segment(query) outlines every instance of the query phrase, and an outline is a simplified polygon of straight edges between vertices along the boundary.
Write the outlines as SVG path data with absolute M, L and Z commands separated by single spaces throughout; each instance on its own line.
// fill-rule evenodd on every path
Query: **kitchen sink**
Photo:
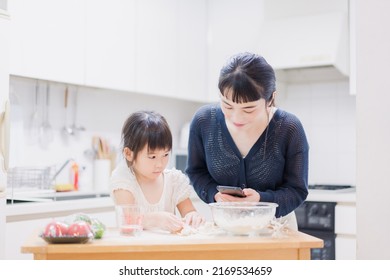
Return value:
M 52 198 L 52 200 L 56 201 L 73 200 L 83 199 L 96 198 L 107 197 L 110 195 L 108 194 L 98 194 L 100 195 L 94 194 L 79 194 L 74 195 L 68 195 L 64 196 L 54 195 Z
M 10 199 L 10 198 L 6 200 L 6 203 L 9 204 L 18 204 L 23 203 L 38 202 L 36 201 L 32 201 L 28 199 Z

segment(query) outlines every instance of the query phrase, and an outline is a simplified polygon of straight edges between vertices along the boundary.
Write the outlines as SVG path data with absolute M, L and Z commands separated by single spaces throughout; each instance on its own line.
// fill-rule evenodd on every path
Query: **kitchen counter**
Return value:
M 43 218 L 55 216 L 65 216 L 77 212 L 89 212 L 93 209 L 107 210 L 114 211 L 114 205 L 112 200 L 107 193 L 94 193 L 95 197 L 79 199 L 59 200 L 58 201 L 46 200 L 44 195 L 39 196 L 41 200 L 35 202 L 8 204 L 6 207 L 6 212 L 7 222 L 32 219 L 37 218 Z M 309 201 L 335 202 L 341 204 L 355 204 L 356 200 L 356 193 L 355 189 L 345 191 L 310 190 L 306 200 Z M 201 202 L 198 197 L 191 197 L 194 203 L 209 220 L 211 219 L 211 215 L 210 210 L 207 204 Z M 91 195 L 92 193 L 74 192 L 68 192 L 70 193 L 57 194 L 58 196 L 71 198 L 73 196 Z
M 353 188 L 352 189 L 342 190 L 309 190 L 309 194 L 306 200 L 309 201 L 332 202 L 335 202 L 341 204 L 355 204 L 356 202 L 356 190 L 357 189 Z
M 33 257 L 29 254 L 21 254 L 20 249 L 31 233 L 28 231 L 23 232 L 23 234 L 14 234 L 25 228 L 33 229 L 39 227 L 41 227 L 52 218 L 61 219 L 66 216 L 80 212 L 86 213 L 98 218 L 102 221 L 109 227 L 113 227 L 116 225 L 114 204 L 111 198 L 107 196 L 105 197 L 100 197 L 71 200 L 33 202 L 10 204 L 5 206 L 8 242 L 7 245 L 7 258 L 18 259 L 23 259 Z M 355 192 L 343 193 L 324 191 L 310 191 L 308 200 L 317 201 L 333 201 L 347 203 L 354 203 Z M 197 197 L 192 199 L 195 206 L 205 217 L 207 221 L 212 221 L 211 211 L 208 205 L 204 203 Z M 77 194 L 82 195 L 87 193 L 79 192 L 62 193 L 59 195 L 70 197 Z M 100 194 L 104 196 L 109 194 Z
M 58 197 L 61 196 L 61 200 L 50 200 L 46 194 L 46 201 L 44 196 L 40 195 L 40 199 L 34 202 L 27 202 L 11 204 L 6 204 L 6 216 L 7 222 L 12 222 L 26 220 L 65 216 L 79 212 L 89 213 L 114 211 L 114 204 L 112 198 L 107 195 L 109 194 L 98 194 L 75 192 L 69 192 L 71 193 L 58 194 Z M 85 196 L 91 198 L 71 199 L 76 196 L 80 197 Z M 28 198 L 34 201 L 34 197 L 30 197 Z M 70 199 L 63 199 L 68 197 Z
M 38 236 L 38 232 L 34 232 L 24 244 L 21 249 L 22 253 L 33 254 L 35 259 L 80 259 L 134 259 L 138 260 L 165 259 L 173 260 L 184 259 L 200 259 L 205 260 L 220 259 L 310 259 L 310 248 L 322 248 L 324 242 L 320 239 L 297 231 L 288 230 L 279 237 L 265 236 L 232 236 L 222 232 L 214 234 L 202 234 L 178 235 L 165 232 L 143 231 L 140 236 L 120 236 L 117 229 L 109 229 L 102 240 L 93 240 L 86 244 L 48 244 Z
M 45 198 L 42 194 L 35 197 L 31 195 L 23 197 L 29 202 L 22 202 L 4 205 L 6 225 L 5 230 L 5 239 L 7 240 L 5 248 L 5 259 L 31 259 L 32 255 L 22 254 L 20 251 L 21 245 L 27 240 L 33 229 L 41 229 L 49 222 L 53 219 L 61 221 L 68 216 L 78 213 L 84 213 L 98 219 L 108 227 L 112 227 L 116 226 L 115 210 L 113 200 L 106 194 L 79 192 L 55 193 L 57 199 L 61 196 L 61 200 L 50 200 L 51 194 L 47 194 Z M 39 198 L 39 202 L 32 202 L 35 198 Z M 18 198 L 23 199 L 20 195 Z
M 53 194 L 39 195 L 39 199 L 34 202 L 8 204 L 6 207 L 6 211 L 7 221 L 13 221 L 22 219 L 27 219 L 39 216 L 42 217 L 52 216 L 52 212 L 63 212 L 66 216 L 68 212 L 77 212 L 88 211 L 88 209 L 103 208 L 114 210 L 114 205 L 112 200 L 108 195 L 108 193 L 96 193 L 74 192 L 68 192 L 66 193 L 55 194 L 59 199 L 55 201 L 47 198 L 53 196 Z M 333 191 L 323 190 L 309 190 L 309 194 L 306 200 L 309 201 L 321 201 L 334 202 L 342 204 L 355 204 L 356 200 L 356 192 L 354 188 L 350 190 Z M 193 195 L 191 198 L 195 204 L 203 204 L 198 208 L 205 208 L 203 212 L 210 211 L 207 204 L 204 205 L 197 196 Z M 71 198 L 77 196 L 91 196 L 90 198 L 74 199 Z M 29 196 L 29 199 L 34 200 L 35 196 Z

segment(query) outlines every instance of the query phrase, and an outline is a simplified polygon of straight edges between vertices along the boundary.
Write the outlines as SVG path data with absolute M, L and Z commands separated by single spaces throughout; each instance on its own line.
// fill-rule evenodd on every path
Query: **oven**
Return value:
M 311 249 L 311 260 L 335 260 L 335 244 L 336 240 L 335 227 L 335 210 L 336 202 L 327 202 L 307 201 L 295 210 L 296 218 L 297 216 L 298 230 L 300 231 L 319 238 L 324 241 L 324 248 L 315 248 Z
M 316 248 L 311 250 L 311 259 L 318 260 L 336 260 L 336 252 L 340 253 L 340 250 L 336 250 L 336 240 L 340 241 L 337 237 L 337 232 L 339 231 L 336 227 L 336 201 L 326 201 L 319 199 L 321 201 L 306 201 L 299 207 L 295 211 L 297 219 L 298 229 L 300 231 L 324 240 L 324 247 L 320 249 Z M 325 194 L 329 197 L 338 194 L 354 191 L 354 187 L 350 185 L 338 185 L 324 184 L 322 185 L 309 185 L 308 188 L 312 194 Z

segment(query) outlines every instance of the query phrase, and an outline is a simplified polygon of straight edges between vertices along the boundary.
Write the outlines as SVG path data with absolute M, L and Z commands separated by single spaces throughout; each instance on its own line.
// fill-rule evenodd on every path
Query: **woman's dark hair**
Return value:
M 159 149 L 163 149 L 172 150 L 172 135 L 168 124 L 165 118 L 158 113 L 151 111 L 137 111 L 129 116 L 125 122 L 122 129 L 122 136 L 123 148 L 128 147 L 133 153 L 133 159 L 137 159 L 137 154 L 147 145 L 149 150 L 152 151 Z
M 231 57 L 221 70 L 218 87 L 223 96 L 229 92 L 232 92 L 232 101 L 236 103 L 244 103 L 256 101 L 263 98 L 268 102 L 273 103 L 273 94 L 276 89 L 276 82 L 275 73 L 273 69 L 262 56 L 250 53 L 240 53 Z

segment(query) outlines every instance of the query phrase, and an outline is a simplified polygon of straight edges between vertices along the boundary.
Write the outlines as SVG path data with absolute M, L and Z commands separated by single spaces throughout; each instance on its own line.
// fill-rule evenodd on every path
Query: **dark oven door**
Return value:
M 318 231 L 314 230 L 313 231 L 309 230 L 300 230 L 300 231 L 316 237 L 322 239 L 324 243 L 324 247 L 322 248 L 312 248 L 311 251 L 311 260 L 335 260 L 335 242 L 336 234 L 331 232 Z
M 334 230 L 335 212 L 335 207 L 336 203 L 332 202 L 323 202 L 307 201 L 295 210 L 298 226 L 298 230 L 321 239 L 324 241 L 324 247 L 311 249 L 311 259 L 316 260 L 335 260 L 335 241 L 336 235 Z

